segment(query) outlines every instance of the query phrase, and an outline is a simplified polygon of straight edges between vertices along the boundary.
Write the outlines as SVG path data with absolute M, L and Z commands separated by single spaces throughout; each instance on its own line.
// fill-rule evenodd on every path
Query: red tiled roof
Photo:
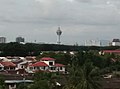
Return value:
M 48 57 L 44 57 L 39 60 L 46 61 L 52 61 L 56 59 Z
M 56 67 L 64 67 L 66 65 L 61 64 L 57 64 L 59 63 L 55 64 Z
M 9 66 L 14 67 L 17 65 L 11 62 L 0 62 L 3 66 L 7 67 L 11 67 Z
M 39 66 L 41 67 L 46 66 L 48 66 L 46 63 L 42 62 L 37 62 L 28 66 L 40 67 Z
M 103 50 L 103 52 L 108 53 L 120 53 L 120 50 Z

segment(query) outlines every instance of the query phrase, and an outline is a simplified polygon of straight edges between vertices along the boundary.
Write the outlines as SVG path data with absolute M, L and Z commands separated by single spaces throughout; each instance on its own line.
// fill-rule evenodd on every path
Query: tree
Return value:
M 30 85 L 29 88 L 30 89 L 50 89 L 46 80 L 40 80 L 36 82 L 35 83 Z
M 92 62 L 86 61 L 85 64 L 84 64 L 81 66 L 77 65 L 73 65 L 71 68 L 70 73 L 67 79 L 68 80 L 66 85 L 65 85 L 64 89 L 100 89 L 101 87 L 99 81 L 100 77 L 99 72 L 99 68 L 94 66 Z
M 18 85 L 17 89 L 28 89 L 28 84 L 20 83 L 22 84 Z
M 3 81 L 5 81 L 3 76 L 1 74 L 0 76 L 0 89 L 5 89 L 5 82 Z
M 55 79 L 59 76 L 55 73 L 51 73 L 43 72 L 37 72 L 34 76 L 34 83 L 28 86 L 29 88 L 30 89 L 52 89 L 56 87 L 56 83 Z

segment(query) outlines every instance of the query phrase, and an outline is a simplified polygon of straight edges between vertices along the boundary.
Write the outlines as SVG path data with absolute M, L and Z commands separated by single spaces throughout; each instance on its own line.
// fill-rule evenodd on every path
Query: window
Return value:
M 4 68 L 0 67 L 0 71 L 1 70 Z
M 33 67 L 30 67 L 30 70 L 33 70 Z
M 10 70 L 14 70 L 15 68 L 14 67 L 10 67 Z
M 43 70 L 45 70 L 46 67 L 45 66 L 40 68 Z
M 49 65 L 53 65 L 53 62 L 49 62 Z
M 50 70 L 55 70 L 55 67 L 50 67 Z
M 64 68 L 60 67 L 60 71 L 61 70 Z
M 35 68 L 38 70 L 41 68 L 37 67 Z
M 16 85 L 12 84 L 11 83 L 11 87 L 14 87 Z
M 22 64 L 21 68 L 23 69 L 24 67 Z

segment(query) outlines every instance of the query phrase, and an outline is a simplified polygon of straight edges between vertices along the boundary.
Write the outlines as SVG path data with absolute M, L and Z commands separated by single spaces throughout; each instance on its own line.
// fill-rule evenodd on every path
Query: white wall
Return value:
M 112 46 L 120 46 L 120 42 L 112 42 Z
M 49 62 L 53 62 L 53 65 L 55 65 L 55 61 L 54 60 L 50 61 L 40 61 L 46 63 L 48 66 L 49 64 Z
M 4 68 L 4 67 L 1 63 L 0 66 L 1 67 L 0 71 L 5 69 Z
M 61 67 L 63 68 L 61 70 L 60 67 L 56 67 L 56 71 L 65 72 L 65 67 Z

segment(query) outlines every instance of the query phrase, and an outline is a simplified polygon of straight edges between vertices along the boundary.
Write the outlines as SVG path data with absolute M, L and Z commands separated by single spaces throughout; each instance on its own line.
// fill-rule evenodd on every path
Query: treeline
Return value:
M 0 44 L 0 56 L 27 56 L 32 55 L 30 56 L 35 56 L 39 55 L 41 51 L 81 51 L 96 50 L 107 50 L 105 49 L 110 50 L 115 49 L 119 49 L 120 47 L 117 46 L 105 47 L 89 46 L 90 47 L 86 46 L 79 46 L 65 45 L 49 44 L 38 44 L 32 43 L 20 44 L 15 42 L 11 42 L 11 43 Z

